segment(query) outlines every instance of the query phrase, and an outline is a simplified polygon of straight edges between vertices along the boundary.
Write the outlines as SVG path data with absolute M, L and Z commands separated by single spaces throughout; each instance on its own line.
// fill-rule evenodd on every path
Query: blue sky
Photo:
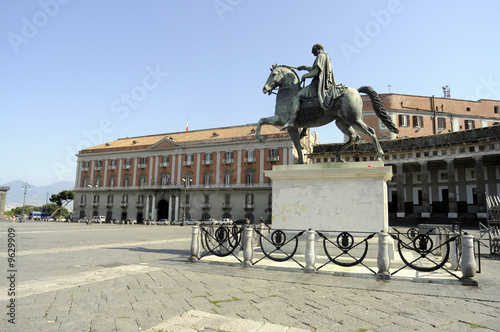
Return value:
M 190 130 L 254 123 L 273 114 L 275 98 L 261 93 L 272 64 L 311 65 L 315 59 L 310 50 L 313 44 L 321 42 L 331 57 L 336 81 L 356 88 L 369 84 L 380 93 L 390 92 L 413 95 L 443 96 L 442 85 L 450 85 L 452 98 L 476 100 L 483 98 L 500 100 L 500 79 L 498 29 L 499 2 L 494 0 L 471 2 L 445 1 L 380 1 L 208 0 L 204 1 L 58 0 L 25 0 L 0 2 L 1 97 L 0 102 L 1 135 L 0 184 L 22 179 L 36 185 L 44 185 L 63 180 L 75 181 L 76 153 L 83 148 L 126 137 L 184 131 L 188 116 Z M 334 124 L 317 129 L 321 143 L 341 142 L 343 137 Z

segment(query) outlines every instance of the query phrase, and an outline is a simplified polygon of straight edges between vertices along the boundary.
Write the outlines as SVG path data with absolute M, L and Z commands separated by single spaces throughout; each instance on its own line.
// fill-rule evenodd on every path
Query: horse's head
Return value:
M 275 64 L 270 68 L 271 72 L 263 88 L 263 93 L 267 93 L 270 95 L 276 87 L 288 87 L 293 84 L 300 85 L 300 81 L 297 74 L 290 68 L 286 66 L 279 66 Z

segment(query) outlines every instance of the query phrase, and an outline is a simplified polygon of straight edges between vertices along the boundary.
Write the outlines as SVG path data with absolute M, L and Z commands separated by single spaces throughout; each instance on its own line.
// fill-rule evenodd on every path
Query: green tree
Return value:
M 56 215 L 60 210 L 65 209 L 65 208 L 70 202 L 74 200 L 74 191 L 70 190 L 64 190 L 57 194 L 53 194 L 50 198 L 49 200 L 53 203 L 55 203 L 59 208 L 50 214 L 52 216 Z M 46 213 L 49 214 L 49 212 Z

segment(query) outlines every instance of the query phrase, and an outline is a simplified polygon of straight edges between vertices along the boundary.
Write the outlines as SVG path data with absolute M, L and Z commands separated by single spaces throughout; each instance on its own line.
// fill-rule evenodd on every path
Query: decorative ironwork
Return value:
M 215 227 L 200 227 L 202 234 L 202 245 L 206 253 L 200 257 L 200 259 L 210 253 L 219 257 L 224 257 L 232 255 L 241 262 L 241 260 L 233 253 L 239 246 L 241 249 L 241 233 L 244 227 L 240 228 L 235 225 L 231 228 L 223 226 Z
M 341 232 L 337 237 L 335 243 L 321 232 L 317 231 L 316 232 L 319 236 L 323 238 L 323 246 L 325 253 L 329 259 L 329 261 L 319 267 L 318 270 L 331 262 L 337 265 L 345 267 L 350 267 L 361 264 L 373 273 L 376 274 L 376 272 L 363 263 L 368 251 L 368 242 L 376 233 L 369 234 L 368 236 L 359 242 L 355 243 L 355 239 L 352 234 L 345 232 Z M 351 252 L 358 247 L 363 250 L 361 257 L 357 258 Z
M 408 267 L 421 272 L 432 272 L 439 269 L 443 269 L 452 275 L 459 279 L 461 279 L 445 267 L 450 254 L 450 243 L 460 238 L 460 235 L 449 236 L 452 234 L 447 234 L 448 239 L 441 244 L 437 243 L 436 245 L 430 235 L 435 229 L 431 229 L 427 233 L 423 234 L 415 233 L 412 228 L 405 234 L 400 232 L 396 229 L 394 229 L 398 235 L 390 234 L 393 239 L 397 241 L 398 245 L 398 251 L 401 258 L 405 265 L 391 274 L 392 275 L 396 274 L 404 268 Z M 443 234 L 438 234 L 440 238 Z
M 290 259 L 297 263 L 299 266 L 304 267 L 303 265 L 293 258 L 297 250 L 298 246 L 298 238 L 306 231 L 301 231 L 291 238 L 287 240 L 287 235 L 281 230 L 276 230 L 271 233 L 270 236 L 264 236 L 256 227 L 254 230 L 259 236 L 259 242 L 261 250 L 264 255 L 265 256 L 253 263 L 253 266 L 263 259 L 268 258 L 276 262 L 284 262 L 290 260 Z M 266 246 L 269 247 L 269 243 L 274 249 L 270 250 L 266 249 Z

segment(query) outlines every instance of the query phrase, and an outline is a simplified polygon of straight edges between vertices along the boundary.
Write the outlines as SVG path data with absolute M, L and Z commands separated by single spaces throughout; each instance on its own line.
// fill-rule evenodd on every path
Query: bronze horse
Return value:
M 332 108 L 326 111 L 321 108 L 318 101 L 306 102 L 301 102 L 301 108 L 295 120 L 294 126 L 287 129 L 298 154 L 298 165 L 303 163 L 302 151 L 300 141 L 302 134 L 299 134 L 299 128 L 308 128 L 322 126 L 335 120 L 338 128 L 348 137 L 348 141 L 336 152 L 336 162 L 343 162 L 342 153 L 349 147 L 359 140 L 360 136 L 355 132 L 354 128 L 370 137 L 377 152 L 377 160 L 381 160 L 384 154 L 373 129 L 364 123 L 362 119 L 362 108 L 363 104 L 360 92 L 365 93 L 369 96 L 377 115 L 391 132 L 398 133 L 399 131 L 385 109 L 377 93 L 371 87 L 363 86 L 358 89 L 348 87 L 341 96 L 336 99 Z M 292 106 L 292 99 L 301 89 L 299 76 L 291 67 L 273 65 L 269 76 L 262 92 L 270 94 L 275 88 L 279 88 L 276 99 L 275 115 L 270 117 L 260 119 L 257 125 L 256 136 L 262 143 L 266 139 L 260 134 L 261 124 L 268 124 L 282 126 L 287 122 Z

